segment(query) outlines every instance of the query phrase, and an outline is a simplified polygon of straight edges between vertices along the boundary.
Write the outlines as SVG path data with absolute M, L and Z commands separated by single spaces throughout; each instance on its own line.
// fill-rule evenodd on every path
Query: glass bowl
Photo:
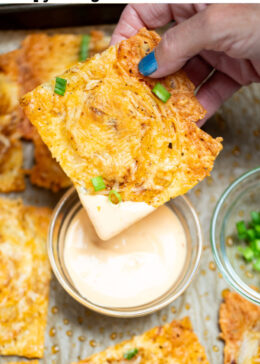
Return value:
M 237 179 L 228 187 L 220 198 L 215 208 L 211 222 L 211 227 L 210 232 L 211 244 L 215 260 L 220 271 L 227 282 L 231 286 L 240 294 L 252 302 L 260 305 L 260 295 L 259 291 L 260 285 L 260 273 L 252 270 L 251 263 L 246 263 L 238 254 L 237 246 L 239 243 L 236 237 L 236 222 L 240 220 L 250 221 L 250 211 L 260 211 L 260 167 L 247 172 Z
M 136 317 L 148 314 L 160 309 L 169 304 L 182 294 L 191 282 L 198 267 L 202 249 L 202 243 L 201 230 L 198 217 L 193 207 L 186 197 L 179 197 L 167 203 L 168 207 L 174 211 L 183 225 L 187 240 L 187 256 L 185 264 L 177 282 L 175 282 L 169 290 L 153 301 L 140 306 L 124 308 L 100 306 L 83 297 L 76 289 L 67 271 L 64 261 L 64 247 L 66 231 L 71 221 L 75 215 L 82 207 L 77 193 L 75 189 L 71 188 L 61 199 L 54 210 L 48 234 L 48 253 L 53 272 L 60 283 L 69 295 L 86 307 L 102 314 L 117 317 Z

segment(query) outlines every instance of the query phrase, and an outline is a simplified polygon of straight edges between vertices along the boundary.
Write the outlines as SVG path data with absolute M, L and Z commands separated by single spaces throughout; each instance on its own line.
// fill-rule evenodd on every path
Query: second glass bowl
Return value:
M 250 221 L 250 211 L 260 211 L 260 167 L 247 172 L 237 179 L 228 187 L 219 200 L 216 206 L 211 223 L 211 243 L 213 252 L 217 265 L 227 282 L 240 294 L 252 302 L 260 305 L 260 295 L 259 291 L 260 285 L 260 272 L 256 272 L 252 271 L 251 263 L 244 262 L 238 255 L 237 244 L 236 242 L 230 246 L 227 243 L 227 238 L 231 237 L 231 242 L 233 237 L 237 236 L 236 227 L 236 223 L 240 220 Z

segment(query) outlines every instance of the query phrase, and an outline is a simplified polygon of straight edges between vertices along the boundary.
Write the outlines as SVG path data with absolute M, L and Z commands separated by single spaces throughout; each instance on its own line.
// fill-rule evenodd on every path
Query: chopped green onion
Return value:
M 168 91 L 162 84 L 158 83 L 157 83 L 152 90 L 152 91 L 159 99 L 165 103 L 168 101 L 171 96 L 171 95 Z
M 245 260 L 249 262 L 250 261 L 254 258 L 254 252 L 252 248 L 248 247 L 238 247 L 238 251 L 242 254 Z
M 248 229 L 247 232 L 247 238 L 249 241 L 253 241 L 256 237 L 256 233 L 255 233 L 254 229 Z
M 254 251 L 254 255 L 257 256 L 260 254 L 260 239 L 256 239 L 252 241 L 251 240 L 250 245 L 251 249 Z
M 102 177 L 100 176 L 98 176 L 91 179 L 91 181 L 93 186 L 96 192 L 97 191 L 104 190 L 106 187 L 106 185 Z
M 260 224 L 260 213 L 256 212 L 257 211 L 252 211 L 251 213 L 251 217 L 253 224 Z
M 260 239 L 257 239 L 253 242 L 255 243 L 255 247 L 258 252 L 260 252 Z
M 254 229 L 256 234 L 256 237 L 259 238 L 260 238 L 260 225 L 255 225 Z
M 123 354 L 124 359 L 130 360 L 138 353 L 138 349 L 136 348 L 128 350 L 124 355 Z
M 115 190 L 111 190 L 109 193 L 109 197 L 110 203 L 111 201 L 114 205 L 115 203 L 114 201 L 113 203 L 112 196 L 115 196 L 117 199 L 117 204 L 121 202 L 122 200 L 122 198 L 120 194 Z
M 88 58 L 89 54 L 89 50 L 90 36 L 88 35 L 83 35 L 82 38 L 80 48 L 79 60 L 81 61 L 85 61 Z
M 238 234 L 238 238 L 242 240 L 245 239 L 246 239 L 247 235 L 247 229 L 244 221 L 243 220 L 236 223 L 236 225 Z
M 259 272 L 260 272 L 260 258 L 258 258 L 258 260 L 257 258 L 253 264 L 253 269 Z
M 56 77 L 56 81 L 54 91 L 55 93 L 60 95 L 63 96 L 64 96 L 66 89 L 67 84 L 67 80 L 59 77 Z

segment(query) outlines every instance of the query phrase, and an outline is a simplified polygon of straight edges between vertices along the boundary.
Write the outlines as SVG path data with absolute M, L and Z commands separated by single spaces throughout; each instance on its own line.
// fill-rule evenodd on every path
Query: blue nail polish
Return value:
M 140 61 L 138 66 L 139 72 L 145 76 L 148 76 L 157 70 L 158 66 L 155 56 L 155 52 L 153 51 L 146 56 Z

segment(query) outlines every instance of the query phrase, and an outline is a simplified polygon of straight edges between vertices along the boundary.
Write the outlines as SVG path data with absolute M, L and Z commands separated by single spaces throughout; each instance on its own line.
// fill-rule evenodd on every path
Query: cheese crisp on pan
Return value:
M 46 248 L 46 243 L 47 231 L 51 213 L 50 209 L 24 206 L 20 200 L 12 200 L 0 198 L 0 355 L 16 355 L 31 358 L 39 358 L 43 356 L 44 346 L 44 334 L 47 316 L 49 284 L 51 275 Z
M 36 132 L 33 137 L 34 146 L 35 148 L 34 153 L 35 163 L 33 167 L 29 172 L 30 178 L 32 184 L 46 188 L 56 192 L 63 188 L 70 187 L 71 183 L 70 179 L 68 178 L 60 167 L 58 163 L 53 159 L 49 150 L 42 140 L 38 133 Z
M 5 193 L 15 191 L 21 191 L 25 189 L 25 185 L 24 174 L 22 167 L 23 163 L 23 155 L 21 142 L 15 138 L 13 139 L 8 138 L 6 135 L 0 133 L 0 192 Z
M 101 353 L 95 354 L 88 358 L 79 362 L 78 364 L 122 363 L 155 364 L 175 363 L 182 364 L 209 364 L 203 347 L 199 342 L 197 337 L 193 331 L 189 318 L 187 317 L 181 320 L 175 320 L 161 327 L 156 327 L 148 331 L 142 335 L 133 337 L 132 339 L 121 343 L 107 349 Z
M 120 192 L 123 201 L 141 201 L 157 207 L 171 198 L 186 192 L 211 172 L 215 158 L 221 149 L 221 138 L 214 139 L 196 126 L 195 122 L 205 116 L 205 111 L 194 96 L 194 86 L 182 71 L 159 81 L 171 94 L 171 98 L 165 104 L 155 96 L 152 89 L 157 81 L 142 76 L 138 71 L 138 64 L 141 58 L 155 47 L 160 41 L 159 34 L 142 28 L 137 35 L 115 46 L 83 63 L 78 64 L 60 76 L 68 81 L 64 97 L 54 93 L 55 79 L 38 87 L 22 99 L 22 105 L 28 118 L 37 128 L 43 140 L 47 144 L 53 155 L 76 186 L 85 188 L 90 194 L 95 194 L 91 179 L 97 176 L 102 176 L 107 188 L 100 193 L 108 194 L 111 188 Z
M 22 110 L 19 106 L 19 98 L 43 82 L 45 82 L 59 73 L 63 72 L 68 68 L 78 62 L 82 35 L 60 34 L 50 36 L 41 33 L 27 36 L 22 43 L 21 48 L 12 52 L 0 55 L 0 125 L 1 123 L 1 114 L 6 124 L 12 125 L 13 129 L 19 130 L 20 136 L 33 140 L 35 147 L 35 164 L 30 174 L 31 182 L 36 185 L 56 191 L 69 186 L 71 182 L 60 167 L 58 163 L 52 158 L 47 147 L 40 139 L 36 130 L 25 116 Z M 89 56 L 102 51 L 108 46 L 110 38 L 104 35 L 104 33 L 99 31 L 90 31 Z M 11 95 L 12 99 L 5 111 L 1 113 L 1 102 L 6 100 Z M 5 87 L 1 94 L 1 78 L 5 78 L 9 81 L 4 83 Z M 18 186 L 16 185 L 10 190 L 18 190 Z
M 17 109 L 19 108 L 18 97 L 18 89 L 16 83 L 13 82 L 6 76 L 0 74 L 0 192 L 22 191 L 25 187 L 24 174 L 22 167 L 23 163 L 23 157 L 22 146 L 14 124 Z
M 33 360 L 29 361 L 25 361 L 13 362 L 8 362 L 8 364 L 39 364 L 39 361 L 37 360 Z
M 246 300 L 236 293 L 232 292 L 226 292 L 224 298 L 224 303 L 221 304 L 219 321 L 221 330 L 221 338 L 225 341 L 224 356 L 224 364 L 255 364 L 259 363 L 260 357 L 260 307 Z

